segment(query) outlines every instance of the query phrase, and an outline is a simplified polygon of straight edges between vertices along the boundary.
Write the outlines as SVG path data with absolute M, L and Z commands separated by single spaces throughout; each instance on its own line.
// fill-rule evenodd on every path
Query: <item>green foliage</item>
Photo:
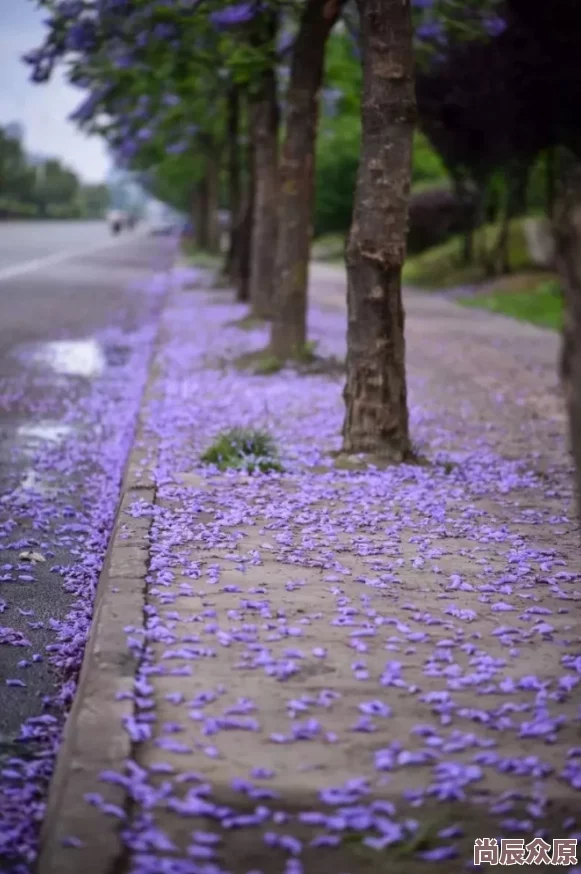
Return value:
M 80 188 L 80 184 L 76 174 L 64 167 L 56 159 L 49 159 L 37 168 L 34 189 L 34 197 L 39 206 L 39 212 L 49 215 L 56 210 L 56 214 L 65 210 L 78 212 L 78 199 Z
M 85 217 L 90 217 L 99 218 L 104 217 L 109 206 L 109 192 L 106 184 L 88 184 L 82 186 L 79 199 L 80 201 L 81 214 Z
M 33 199 L 35 184 L 35 170 L 29 165 L 19 140 L 7 135 L 4 130 L 0 128 L 0 178 L 2 187 L 1 192 L 4 200 L 11 202 L 34 205 Z
M 259 15 L 246 25 L 230 28 L 217 28 L 212 20 L 212 13 L 225 10 L 223 0 L 209 0 L 201 4 L 153 4 L 146 0 L 133 0 L 130 12 L 111 8 L 99 15 L 99 27 L 96 42 L 80 51 L 68 47 L 75 45 L 75 19 L 72 15 L 61 23 L 65 30 L 57 39 L 57 58 L 67 65 L 69 79 L 93 95 L 76 117 L 80 125 L 90 132 L 101 134 L 128 168 L 148 173 L 142 182 L 154 196 L 182 212 L 189 208 L 193 188 L 204 171 L 202 158 L 205 154 L 214 157 L 224 146 L 226 119 L 226 97 L 234 82 L 251 93 L 266 66 L 273 65 L 275 58 L 275 34 L 268 14 Z M 44 47 L 53 45 L 55 36 L 49 26 Z M 52 0 L 38 0 L 42 5 L 51 6 Z M 72 37 L 67 43 L 66 30 Z
M 103 211 L 103 194 L 107 190 L 102 186 L 82 186 L 75 173 L 55 159 L 48 159 L 40 164 L 31 164 L 19 141 L 9 136 L 0 127 L 0 179 L 1 183 L 0 218 L 62 218 L 99 217 Z M 97 190 L 100 197 L 99 203 L 95 200 Z
M 189 214 L 191 210 L 192 196 L 196 185 L 202 177 L 204 172 L 204 155 L 192 148 L 185 153 L 174 155 L 166 153 L 158 162 L 148 164 L 147 157 L 143 156 L 136 164 L 146 170 L 148 175 L 148 187 L 151 193 L 159 200 L 171 206 L 178 211 Z
M 275 471 L 282 471 L 275 442 L 267 432 L 256 429 L 238 428 L 233 428 L 218 435 L 210 447 L 200 456 L 203 463 L 215 465 L 221 470 L 231 469 L 240 470 L 245 470 L 250 473 L 258 471 L 264 473 Z
M 465 284 L 479 283 L 488 277 L 485 264 L 478 260 L 469 264 L 464 264 L 462 257 L 464 240 L 461 236 L 454 236 L 441 245 L 436 246 L 408 259 L 404 265 L 403 276 L 404 282 L 423 288 L 448 288 Z M 508 247 L 510 263 L 513 270 L 530 269 L 534 267 L 528 250 L 523 220 L 515 220 L 510 223 Z M 499 229 L 497 225 L 485 225 L 474 233 L 474 251 L 490 251 L 494 246 L 498 237 Z
M 321 118 L 317 140 L 316 193 L 314 222 L 315 236 L 346 233 L 351 223 L 353 196 L 355 190 L 360 148 L 360 98 L 362 78 L 361 64 L 354 53 L 351 39 L 341 27 L 337 26 L 329 39 L 325 68 L 325 88 L 323 92 Z M 415 136 L 412 181 L 414 187 L 429 186 L 447 180 L 446 170 L 441 160 L 424 135 L 418 132 Z M 336 98 L 329 102 L 328 94 Z
M 527 198 L 528 201 L 527 206 L 529 213 L 535 215 L 542 215 L 546 214 L 548 205 L 548 196 L 550 185 L 549 177 L 551 156 L 547 150 L 539 154 L 532 168 L 529 179 Z M 556 156 L 552 156 L 554 161 Z
M 261 375 L 272 375 L 281 371 L 283 364 L 276 356 L 267 354 L 259 357 L 255 364 L 254 373 Z
M 37 217 L 38 213 L 36 206 L 32 204 L 21 203 L 20 201 L 4 197 L 0 197 L 0 218 L 6 217 L 15 218 L 32 218 Z
M 317 150 L 316 190 L 314 224 L 315 235 L 346 231 L 351 223 L 352 206 L 358 167 L 360 139 L 359 124 L 348 116 L 338 121 L 335 130 L 331 134 L 321 130 Z
M 487 40 L 493 31 L 491 26 L 503 11 L 503 0 L 431 0 L 431 2 L 414 4 L 413 11 L 415 38 L 415 49 L 416 61 L 420 68 L 426 68 L 435 63 L 439 62 L 443 54 L 443 48 L 452 44 L 466 43 Z
M 362 78 L 360 61 L 354 55 L 350 37 L 338 26 L 329 38 L 325 68 L 325 89 L 323 93 L 321 119 L 318 134 L 316 164 L 316 192 L 314 221 L 315 235 L 346 231 L 350 225 L 360 148 L 360 94 Z
M 221 256 L 198 249 L 196 246 L 186 239 L 183 239 L 181 243 L 182 250 L 187 259 L 187 263 L 192 266 L 211 271 L 217 272 L 222 264 L 222 260 Z
M 563 301 L 561 285 L 556 279 L 552 279 L 539 282 L 533 281 L 528 287 L 512 290 L 511 285 L 504 289 L 502 285 L 497 286 L 492 293 L 478 294 L 473 297 L 464 298 L 459 301 L 464 306 L 483 309 L 537 325 L 557 330 L 561 330 L 563 315 Z
M 426 136 L 417 130 L 414 137 L 412 173 L 412 187 L 415 192 L 448 181 L 448 176 L 445 167 L 440 157 L 431 145 Z

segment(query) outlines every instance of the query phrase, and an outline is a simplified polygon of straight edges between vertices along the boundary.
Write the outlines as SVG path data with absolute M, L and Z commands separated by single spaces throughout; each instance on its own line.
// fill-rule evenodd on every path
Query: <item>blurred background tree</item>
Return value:
M 0 219 L 19 218 L 31 218 L 92 219 L 103 218 L 108 207 L 108 193 L 105 185 L 85 185 L 72 170 L 55 158 L 33 159 L 27 155 L 20 140 L 4 128 L 0 126 Z

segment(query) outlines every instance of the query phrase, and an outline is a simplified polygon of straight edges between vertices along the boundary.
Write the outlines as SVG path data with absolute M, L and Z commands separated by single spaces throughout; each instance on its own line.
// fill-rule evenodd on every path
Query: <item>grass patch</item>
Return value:
M 220 270 L 223 262 L 223 258 L 220 254 L 212 253 L 199 249 L 189 240 L 183 240 L 181 245 L 182 251 L 188 262 L 192 266 L 210 270 Z
M 403 271 L 404 283 L 428 289 L 450 288 L 456 286 L 477 284 L 487 279 L 485 268 L 481 263 L 462 264 L 463 236 L 457 235 L 442 243 L 406 260 Z M 524 219 L 517 219 L 510 223 L 509 234 L 509 252 L 511 269 L 517 271 L 534 269 L 528 250 L 524 228 Z M 476 253 L 485 247 L 487 252 L 493 248 L 498 235 L 498 225 L 486 225 L 474 233 L 474 247 Z
M 255 373 L 265 375 L 279 372 L 286 364 L 295 365 L 299 368 L 312 366 L 318 359 L 315 353 L 316 347 L 316 343 L 311 341 L 304 344 L 302 348 L 297 350 L 291 359 L 286 363 L 273 354 L 269 348 L 245 354 L 239 357 L 236 361 L 236 366 L 240 369 L 245 369 L 250 370 Z
M 434 848 L 440 842 L 438 838 L 438 831 L 445 827 L 446 823 L 445 819 L 441 819 L 433 822 L 423 822 L 418 829 L 408 840 L 394 846 L 395 855 L 400 858 L 404 858 L 413 856 L 419 852 Z
M 282 369 L 283 365 L 279 359 L 272 355 L 266 355 L 258 360 L 255 367 L 255 373 L 262 375 L 269 375 L 277 373 Z
M 555 278 L 539 282 L 523 287 L 515 287 L 509 283 L 505 286 L 501 283 L 488 293 L 477 295 L 473 297 L 460 299 L 459 303 L 464 306 L 483 309 L 542 327 L 561 330 L 563 315 L 563 304 L 560 284 Z
M 227 469 L 244 470 L 250 473 L 258 471 L 263 473 L 284 470 L 279 460 L 277 447 L 273 439 L 267 432 L 256 429 L 233 428 L 219 434 L 211 445 L 201 456 L 201 462 L 215 465 L 222 471 Z
M 302 347 L 298 348 L 293 356 L 293 359 L 302 364 L 313 364 L 317 359 L 316 351 L 317 347 L 317 341 L 307 341 Z
M 278 373 L 284 366 L 283 362 L 271 353 L 268 348 L 243 354 L 236 359 L 235 366 L 241 370 L 248 370 L 254 374 L 267 375 Z
M 309 341 L 301 348 L 295 351 L 294 355 L 286 361 L 275 356 L 268 347 L 264 349 L 243 354 L 236 359 L 234 363 L 239 370 L 246 370 L 256 375 L 271 375 L 280 372 L 283 368 L 287 367 L 302 375 L 321 375 L 334 376 L 343 375 L 345 371 L 345 362 L 333 356 L 326 358 L 316 354 L 317 342 Z
M 401 840 L 388 846 L 383 850 L 371 849 L 364 844 L 365 839 L 369 837 L 369 833 L 355 830 L 346 833 L 344 837 L 344 843 L 354 846 L 354 848 L 374 857 L 379 853 L 387 860 L 403 860 L 414 856 L 418 853 L 427 850 L 432 849 L 442 843 L 437 832 L 446 826 L 446 822 L 441 818 L 436 821 L 421 823 L 418 829 Z

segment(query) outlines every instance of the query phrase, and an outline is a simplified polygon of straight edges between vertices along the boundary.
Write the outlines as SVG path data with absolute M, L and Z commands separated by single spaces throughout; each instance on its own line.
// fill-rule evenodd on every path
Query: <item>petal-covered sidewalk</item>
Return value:
M 410 399 L 413 436 L 427 463 L 385 469 L 336 458 L 343 412 L 341 376 L 334 373 L 252 375 L 236 366 L 236 358 L 264 347 L 268 332 L 235 324 L 245 313 L 228 292 L 196 289 L 196 277 L 185 274 L 169 300 L 143 424 L 141 483 L 155 485 L 155 504 L 137 500 L 128 509 L 129 516 L 152 519 L 144 623 L 126 628 L 128 645 L 139 665 L 125 726 L 133 744 L 127 771 L 104 773 L 83 802 L 120 821 L 126 850 L 116 871 L 126 874 L 277 874 L 462 870 L 471 863 L 475 837 L 581 838 L 581 712 L 579 708 L 581 579 L 562 411 L 555 374 L 556 338 L 547 332 L 459 308 L 447 301 L 409 293 L 407 301 Z M 221 473 L 200 464 L 200 456 L 219 431 L 235 425 L 269 429 L 282 449 L 282 474 Z M 322 356 L 344 356 L 345 322 L 341 273 L 316 267 L 312 291 L 311 333 Z M 123 810 L 108 802 L 109 785 L 122 786 L 130 799 Z M 81 852 L 70 834 L 68 854 Z

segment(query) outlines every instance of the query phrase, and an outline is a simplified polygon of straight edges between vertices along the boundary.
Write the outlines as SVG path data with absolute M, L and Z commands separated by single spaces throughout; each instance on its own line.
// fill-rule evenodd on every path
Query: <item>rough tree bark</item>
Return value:
M 401 291 L 401 270 L 405 255 L 413 132 L 415 123 L 414 65 L 410 0 L 358 0 L 363 42 L 362 146 L 354 205 L 353 221 L 346 250 L 348 319 L 347 377 L 344 392 L 346 411 L 343 433 L 343 450 L 349 453 L 369 452 L 399 463 L 411 456 L 408 417 L 405 363 L 404 314 Z
M 228 161 L 228 194 L 230 217 L 229 245 L 224 270 L 225 278 L 237 288 L 239 284 L 240 262 L 240 238 L 242 217 L 240 157 L 239 146 L 240 110 L 240 96 L 238 87 L 233 86 L 228 95 L 227 139 Z
M 320 91 L 323 73 L 326 41 L 342 7 L 342 0 L 307 0 L 301 20 L 292 55 L 290 82 L 287 96 L 286 129 L 280 164 L 280 187 L 279 230 L 276 261 L 274 310 L 271 337 L 271 347 L 274 355 L 283 360 L 301 353 L 305 346 L 306 334 L 308 270 L 312 237 L 312 225 L 315 149 Z
M 253 315 L 259 318 L 270 318 L 272 309 L 277 231 L 277 205 L 279 196 L 278 177 L 278 147 L 279 113 L 274 69 L 268 69 L 264 72 L 259 90 L 251 104 L 250 115 L 251 136 L 253 140 L 254 156 L 254 214 L 251 241 L 250 303 Z
M 578 514 L 581 519 L 581 162 L 568 171 L 566 179 L 554 205 L 553 226 L 555 239 L 557 268 L 561 276 L 564 294 L 564 319 L 560 368 L 569 418 L 570 443 L 575 466 Z

